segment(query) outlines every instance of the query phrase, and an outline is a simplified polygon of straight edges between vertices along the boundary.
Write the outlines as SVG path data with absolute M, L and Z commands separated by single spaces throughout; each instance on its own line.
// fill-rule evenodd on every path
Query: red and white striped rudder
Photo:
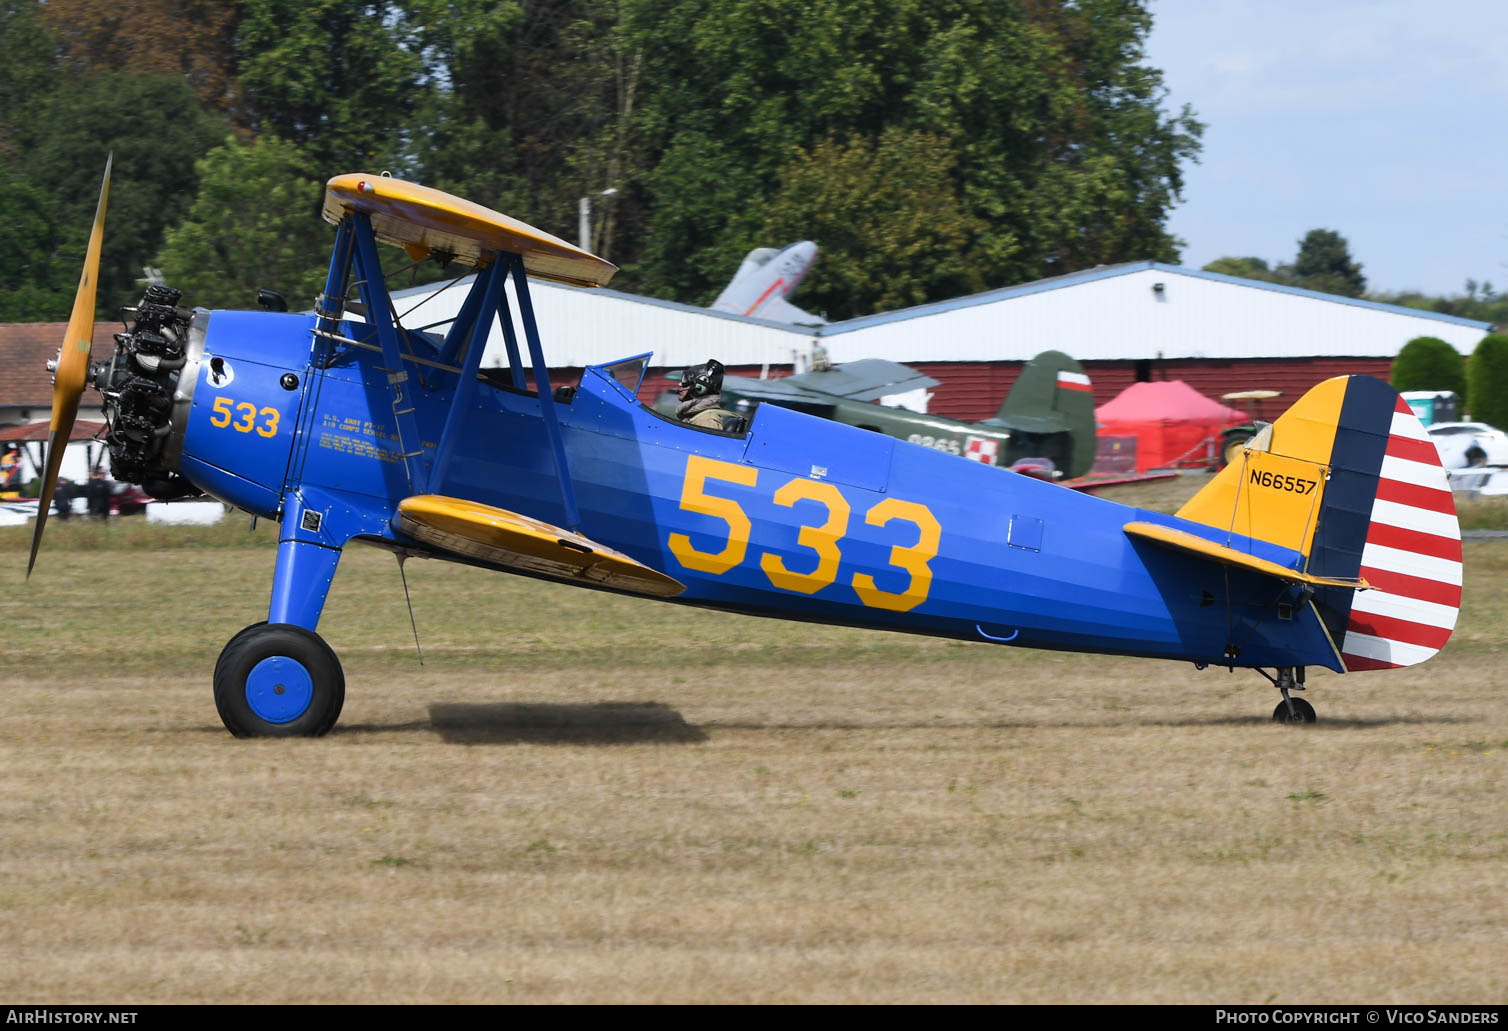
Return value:
M 1356 592 L 1340 649 L 1347 668 L 1352 671 L 1410 666 L 1428 659 L 1443 647 L 1455 626 L 1461 599 L 1462 553 L 1459 527 L 1448 477 L 1435 446 L 1408 405 L 1398 397 L 1381 466 L 1359 573 L 1374 589 Z

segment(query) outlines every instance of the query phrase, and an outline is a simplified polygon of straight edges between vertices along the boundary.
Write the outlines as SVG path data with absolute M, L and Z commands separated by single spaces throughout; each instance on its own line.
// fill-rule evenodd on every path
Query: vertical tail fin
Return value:
M 1025 366 L 1003 402 L 994 421 L 1031 437 L 1062 435 L 1062 440 L 1040 441 L 1042 453 L 1051 458 L 1067 478 L 1081 476 L 1090 471 L 1095 455 L 1094 397 L 1090 381 L 1079 362 L 1063 352 L 1047 351 L 1037 355 Z
M 1321 382 L 1260 435 L 1177 514 L 1184 518 L 1299 551 L 1305 571 L 1321 576 L 1365 579 L 1370 590 L 1319 589 L 1313 602 L 1347 671 L 1392 668 L 1422 663 L 1444 646 L 1455 624 L 1460 604 L 1462 573 L 1460 533 L 1448 479 L 1436 449 L 1410 408 L 1387 384 L 1369 377 L 1349 376 Z

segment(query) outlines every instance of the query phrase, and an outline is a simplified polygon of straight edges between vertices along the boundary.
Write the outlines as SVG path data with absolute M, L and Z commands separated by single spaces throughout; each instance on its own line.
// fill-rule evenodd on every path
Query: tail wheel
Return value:
M 333 650 L 317 634 L 292 624 L 263 624 L 247 627 L 229 641 L 217 662 L 214 677 L 214 696 L 218 712 L 226 728 L 236 737 L 322 736 L 336 723 L 344 703 L 344 674 Z
M 1279 702 L 1273 713 L 1273 722 L 1284 723 L 1300 723 L 1309 724 L 1317 722 L 1317 715 L 1312 705 L 1302 698 L 1296 697 Z M 1288 709 L 1291 701 L 1292 712 Z

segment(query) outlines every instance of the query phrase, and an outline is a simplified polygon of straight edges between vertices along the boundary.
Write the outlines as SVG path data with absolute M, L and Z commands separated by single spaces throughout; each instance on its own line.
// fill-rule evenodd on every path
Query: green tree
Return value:
M 615 256 L 620 227 L 627 231 L 629 241 L 642 236 L 646 210 L 643 196 L 637 187 L 647 170 L 648 145 L 639 127 L 639 104 L 643 97 L 645 56 L 628 32 L 626 0 L 611 0 L 586 6 L 586 12 L 568 25 L 562 37 L 570 52 L 568 93 L 574 100 L 569 113 L 576 126 L 576 137 L 566 152 L 563 184 L 586 196 L 610 187 L 617 192 L 611 201 L 597 204 L 588 249 L 610 259 Z M 627 285 L 634 278 L 631 272 L 620 285 Z
M 69 318 L 81 270 L 88 225 L 69 226 L 59 221 L 52 195 L 28 181 L 18 172 L 0 163 L 0 322 L 59 321 Z M 78 255 L 77 261 L 62 260 L 65 253 Z
M 646 151 L 637 116 L 644 85 L 644 57 L 627 31 L 626 17 L 633 0 L 519 0 L 499 4 L 477 0 L 419 0 L 425 52 L 448 89 L 434 91 L 415 124 L 426 181 L 516 215 L 569 240 L 576 241 L 578 199 L 613 188 L 616 193 L 594 205 L 592 250 L 616 260 L 625 231 L 631 254 L 641 240 L 645 202 L 638 185 L 646 171 Z
M 39 5 L 33 0 L 0 0 L 0 162 L 14 157 L 13 132 L 27 122 L 27 112 L 36 98 L 44 97 L 55 88 L 57 77 L 57 43 L 39 16 Z
M 1508 324 L 1508 294 L 1498 293 L 1490 282 L 1479 283 L 1472 279 L 1467 279 L 1462 294 L 1435 297 L 1416 291 L 1384 292 L 1369 294 L 1369 299 L 1503 326 Z
M 1332 230 L 1316 229 L 1307 233 L 1299 242 L 1299 251 L 1294 261 L 1272 267 L 1263 259 L 1255 257 L 1222 257 L 1204 266 L 1204 270 L 1250 279 L 1270 282 L 1350 297 L 1359 297 L 1364 294 L 1366 282 L 1359 265 L 1352 260 L 1346 239 Z
M 135 0 L 127 5 L 114 0 L 48 0 L 38 6 L 43 20 L 57 37 L 66 73 L 75 78 L 115 72 L 180 75 L 193 88 L 201 103 L 210 110 L 228 111 L 233 107 L 236 63 L 235 40 L 241 0 Z
M 304 158 L 297 148 L 273 136 L 264 136 L 250 144 L 231 137 L 198 162 L 199 189 L 183 220 L 168 230 L 154 264 L 161 268 L 166 282 L 185 291 L 185 303 L 209 306 L 251 307 L 260 287 L 279 290 L 295 308 L 310 306 L 324 284 L 328 248 L 333 237 L 329 226 L 309 213 L 319 204 L 324 185 L 301 174 Z
M 974 229 L 965 246 L 986 285 L 1002 285 L 1104 263 L 1149 258 L 1176 260 L 1177 243 L 1165 230 L 1166 213 L 1182 192 L 1182 163 L 1196 156 L 1202 127 L 1187 108 L 1172 116 L 1163 110 L 1162 74 L 1142 63 L 1150 16 L 1140 0 L 870 0 L 635 0 L 628 20 L 632 39 L 645 56 L 644 138 L 657 142 L 644 183 L 650 212 L 642 261 L 643 286 L 648 291 L 693 302 L 714 292 L 723 267 L 761 227 L 763 210 L 781 187 L 781 174 L 801 153 L 810 157 L 828 140 L 881 140 L 890 128 L 946 140 L 954 156 L 944 174 Z M 926 176 L 888 190 L 934 188 Z
M 780 174 L 780 187 L 766 208 L 759 234 L 747 241 L 750 248 L 768 240 L 780 246 L 805 237 L 821 240 L 822 255 L 802 289 L 803 302 L 839 319 L 918 304 L 937 296 L 958 296 L 984 288 L 968 246 L 983 231 L 956 195 L 950 173 L 956 155 L 943 137 L 891 128 L 876 142 L 855 136 L 843 144 L 825 140 L 809 153 L 802 149 Z
M 1300 242 L 1299 251 L 1291 270 L 1292 279 L 1295 285 L 1314 290 L 1351 297 L 1361 297 L 1365 291 L 1366 281 L 1361 271 L 1362 267 L 1352 259 L 1347 241 L 1334 230 L 1313 229 Z
M 1478 344 L 1468 362 L 1467 377 L 1471 399 L 1470 413 L 1473 419 L 1498 427 L 1508 426 L 1508 335 L 1494 333 L 1485 336 Z
M 755 218 L 746 214 L 736 227 L 730 227 L 730 216 L 760 206 L 762 183 L 756 171 L 730 157 L 728 144 L 714 136 L 686 130 L 663 152 L 648 177 L 650 197 L 663 197 L 676 208 L 672 214 L 656 207 L 639 255 L 640 288 L 653 295 L 678 299 L 687 303 L 706 304 L 727 281 L 729 261 L 737 262 L 749 248 L 744 246 L 755 234 Z
M 1247 279 L 1271 282 L 1277 282 L 1276 273 L 1263 258 L 1252 257 L 1223 257 L 1204 265 L 1202 270 Z
M 57 43 L 40 18 L 41 5 L 34 0 L 0 0 L 0 321 L 44 321 L 68 318 L 82 263 L 87 227 L 74 228 L 61 221 L 52 191 L 27 173 L 24 158 L 26 132 L 35 120 L 31 110 L 56 88 L 58 74 Z M 77 252 L 78 260 L 71 265 L 61 257 L 66 252 Z
M 549 231 L 564 227 L 564 213 L 554 229 L 539 222 L 522 167 L 527 164 L 514 144 L 512 116 L 520 94 L 531 95 L 540 87 L 523 68 L 547 75 L 551 62 L 520 58 L 527 43 L 517 37 L 531 26 L 535 31 L 526 41 L 533 44 L 543 27 L 529 24 L 520 2 L 488 3 L 482 0 L 420 0 L 423 52 L 429 56 L 430 73 L 442 75 L 449 87 L 425 94 L 416 115 L 424 182 L 534 222 Z
M 410 119 L 432 84 L 426 79 L 418 29 L 405 4 L 385 2 L 348 3 L 343 0 L 244 0 L 237 44 L 239 64 L 239 121 L 255 135 L 270 134 L 297 145 L 306 156 L 305 174 L 320 181 L 339 173 L 363 170 L 411 174 L 418 168 Z
M 99 278 L 98 313 L 106 319 L 139 295 L 138 279 L 143 263 L 158 250 L 164 228 L 179 218 L 197 191 L 194 162 L 224 137 L 225 125 L 199 109 L 193 92 L 181 77 L 116 73 L 69 83 L 33 103 L 24 127 L 15 133 L 28 181 L 52 196 L 51 215 L 62 228 L 61 239 L 78 241 L 78 251 L 55 255 L 67 271 L 56 273 L 76 282 L 107 156 L 113 154 L 113 173 Z
M 1468 391 L 1465 364 L 1460 354 L 1448 343 L 1438 338 L 1423 336 L 1409 341 L 1400 351 L 1393 364 L 1390 383 L 1396 391 L 1453 391 L 1458 395 L 1463 411 L 1467 406 Z

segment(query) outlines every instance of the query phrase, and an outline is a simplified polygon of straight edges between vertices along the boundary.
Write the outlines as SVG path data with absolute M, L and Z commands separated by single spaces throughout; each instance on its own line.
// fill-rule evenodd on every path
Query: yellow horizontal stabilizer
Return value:
M 478 265 L 487 253 L 505 252 L 522 255 L 528 275 L 572 285 L 604 286 L 618 270 L 616 265 L 514 218 L 447 193 L 421 185 L 381 175 L 350 173 L 329 179 L 321 212 L 326 220 L 337 225 L 348 211 L 367 212 L 378 240 L 402 247 L 417 260 L 429 254 L 446 254 L 465 264 Z
M 1193 534 L 1155 523 L 1134 521 L 1124 525 L 1123 530 L 1129 535 L 1146 539 L 1170 548 L 1210 559 L 1217 562 L 1261 573 L 1290 583 L 1356 589 L 1366 589 L 1370 586 L 1365 579 L 1346 579 L 1311 575 L 1205 539 Z
M 434 495 L 417 495 L 401 501 L 394 521 L 398 531 L 441 550 L 495 564 L 568 580 L 580 580 L 615 589 L 660 597 L 673 597 L 685 591 L 684 584 L 629 557 L 572 532 L 526 516 L 466 500 Z

